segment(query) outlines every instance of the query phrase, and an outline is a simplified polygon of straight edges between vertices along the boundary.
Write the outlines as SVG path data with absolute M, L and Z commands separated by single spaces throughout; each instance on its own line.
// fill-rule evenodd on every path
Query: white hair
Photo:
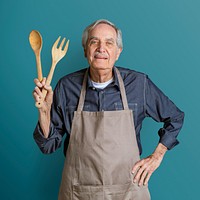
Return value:
M 102 19 L 98 20 L 94 22 L 88 26 L 87 26 L 83 32 L 82 37 L 82 45 L 85 51 L 87 43 L 89 34 L 89 32 L 95 28 L 98 24 L 107 24 L 114 28 L 116 32 L 117 36 L 117 42 L 116 40 L 117 45 L 119 48 L 123 48 L 122 35 L 122 34 L 121 30 L 116 27 L 113 23 L 105 19 Z

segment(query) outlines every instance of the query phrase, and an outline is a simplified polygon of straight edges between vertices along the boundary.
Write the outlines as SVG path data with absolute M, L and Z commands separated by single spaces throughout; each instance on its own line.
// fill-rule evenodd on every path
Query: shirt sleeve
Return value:
M 55 152 L 59 147 L 61 147 L 63 135 L 64 135 L 66 131 L 63 122 L 63 116 L 60 108 L 59 95 L 60 95 L 59 88 L 57 87 L 54 92 L 53 102 L 51 110 L 51 116 L 50 129 L 48 138 L 45 138 L 41 129 L 40 126 L 39 121 L 38 124 L 37 124 L 33 134 L 34 139 L 40 149 L 43 153 L 48 154 Z
M 145 112 L 146 116 L 151 117 L 156 121 L 158 122 L 162 122 L 164 123 L 163 127 L 159 129 L 158 134 L 160 138 L 159 142 L 166 146 L 169 150 L 176 146 L 179 142 L 177 139 L 177 137 L 182 127 L 184 119 L 184 113 L 166 96 L 151 80 L 147 77 L 146 76 L 145 89 L 145 97 L 146 105 Z

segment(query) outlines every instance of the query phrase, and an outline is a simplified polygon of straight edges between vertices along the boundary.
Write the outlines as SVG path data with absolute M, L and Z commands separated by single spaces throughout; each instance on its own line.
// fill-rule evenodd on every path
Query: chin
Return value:
M 102 65 L 94 65 L 90 66 L 92 69 L 97 70 L 106 70 L 114 68 L 113 67 Z
M 91 63 L 91 66 L 90 64 L 91 68 L 98 70 L 104 70 L 114 68 L 110 66 L 112 65 L 108 65 L 108 62 L 93 62 L 95 63 Z

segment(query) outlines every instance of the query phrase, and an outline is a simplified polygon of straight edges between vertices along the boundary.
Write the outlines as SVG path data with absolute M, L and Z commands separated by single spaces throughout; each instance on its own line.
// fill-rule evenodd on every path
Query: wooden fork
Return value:
M 68 49 L 69 41 L 69 39 L 63 49 L 63 46 L 65 42 L 66 38 L 63 38 L 59 47 L 57 47 L 61 37 L 59 36 L 57 40 L 55 42 L 52 47 L 52 65 L 46 81 L 46 85 L 50 85 L 51 83 L 55 68 L 57 64 L 66 54 Z M 36 102 L 35 106 L 39 108 L 42 106 L 42 102 L 43 102 L 46 96 L 47 92 L 47 90 L 43 89 L 42 92 L 42 99 L 38 102 Z

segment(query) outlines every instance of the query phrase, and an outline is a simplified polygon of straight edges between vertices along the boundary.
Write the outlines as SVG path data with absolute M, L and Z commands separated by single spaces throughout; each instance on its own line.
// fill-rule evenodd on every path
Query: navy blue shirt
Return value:
M 177 137 L 182 126 L 184 117 L 184 113 L 178 109 L 172 101 L 150 80 L 146 74 L 140 73 L 133 70 L 118 67 L 124 83 L 129 107 L 133 112 L 137 140 L 140 153 L 142 153 L 142 148 L 140 140 L 140 131 L 142 127 L 142 123 L 145 117 L 150 117 L 159 122 L 164 122 L 163 127 L 158 130 L 158 133 L 160 138 L 159 142 L 166 146 L 169 150 L 179 143 Z M 45 139 L 38 123 L 34 132 L 34 139 L 43 153 L 51 153 L 61 146 L 63 137 L 65 134 L 64 151 L 65 155 L 70 137 L 71 128 L 74 112 L 77 108 L 84 75 L 86 69 L 81 70 L 67 75 L 60 79 L 55 88 L 51 113 L 51 120 L 49 137 Z M 114 68 L 113 67 L 114 77 L 114 81 L 105 88 L 103 89 L 98 89 L 94 88 L 89 75 L 88 77 L 87 88 L 85 101 L 83 110 L 92 112 L 99 111 L 106 111 L 121 110 L 123 109 L 117 76 Z

